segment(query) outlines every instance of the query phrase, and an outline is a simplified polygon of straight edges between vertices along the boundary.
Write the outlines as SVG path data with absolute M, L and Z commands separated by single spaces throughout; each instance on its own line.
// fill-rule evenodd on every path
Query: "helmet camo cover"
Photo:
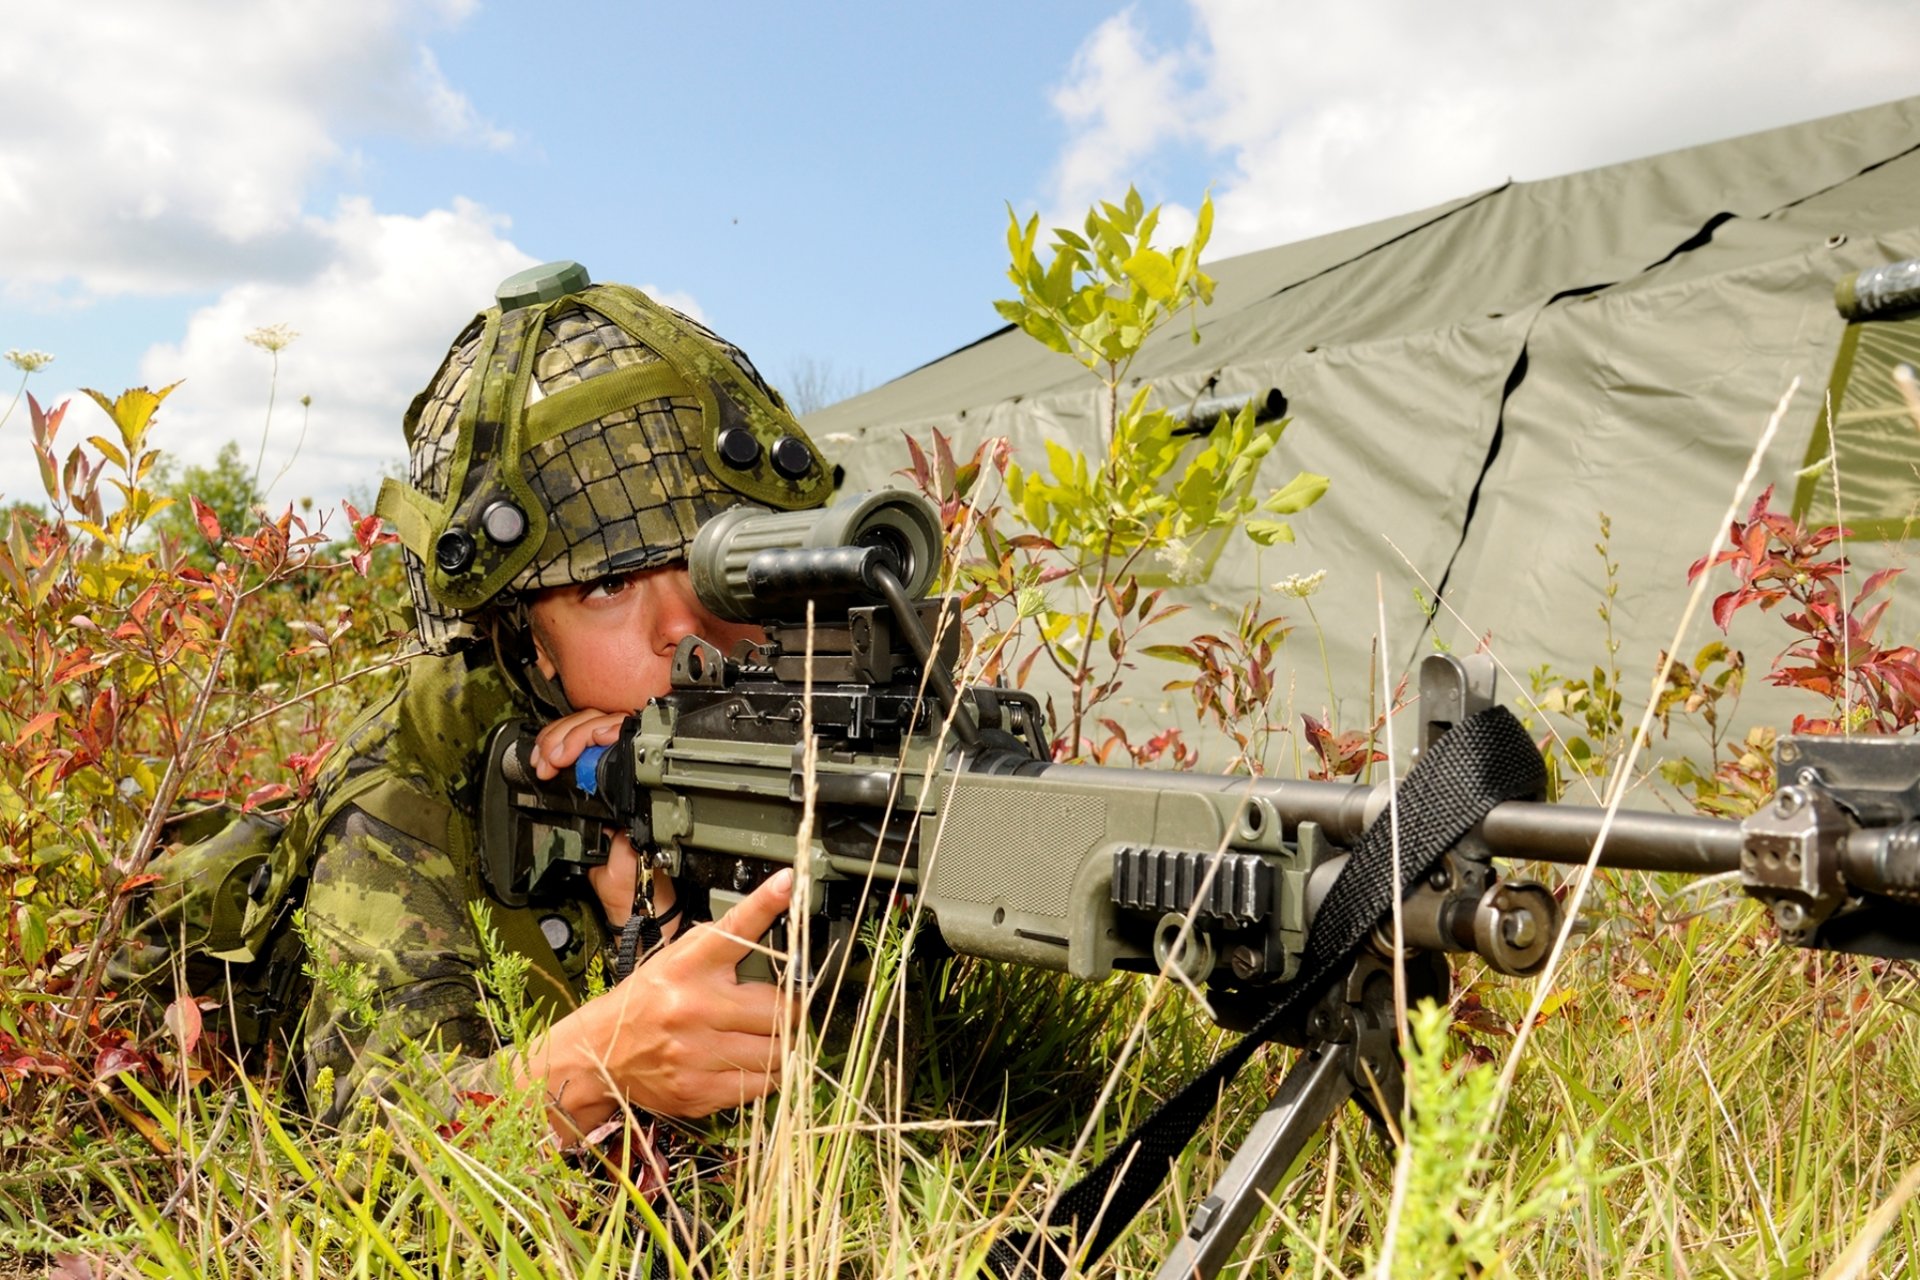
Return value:
M 422 643 L 443 653 L 480 634 L 476 613 L 500 597 L 680 562 L 700 525 L 722 510 L 747 501 L 785 510 L 821 505 L 832 492 L 831 469 L 745 355 L 700 324 L 624 285 L 587 285 L 584 269 L 563 262 L 523 272 L 500 286 L 505 305 L 480 314 L 468 325 L 406 415 L 410 483 L 384 482 L 377 508 L 400 532 Z M 515 289 L 531 277 L 538 290 L 524 306 Z

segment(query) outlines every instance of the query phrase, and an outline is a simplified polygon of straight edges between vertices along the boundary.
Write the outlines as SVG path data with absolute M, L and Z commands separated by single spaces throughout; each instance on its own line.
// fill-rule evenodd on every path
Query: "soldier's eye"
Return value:
M 624 592 L 632 584 L 634 575 L 623 574 L 602 579 L 582 587 L 581 596 L 582 600 L 605 599 L 613 598 Z

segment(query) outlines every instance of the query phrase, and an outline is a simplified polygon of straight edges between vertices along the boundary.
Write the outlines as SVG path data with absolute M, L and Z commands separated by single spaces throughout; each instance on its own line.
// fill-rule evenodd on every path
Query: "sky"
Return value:
M 0 349 L 49 351 L 56 359 L 25 382 L 44 403 L 93 388 L 180 383 L 160 412 L 154 441 L 184 463 L 206 463 L 228 439 L 262 456 L 274 503 L 368 496 L 403 457 L 399 419 L 455 335 L 506 275 L 538 261 L 575 258 L 599 280 L 638 284 L 743 346 L 772 382 L 845 392 L 882 383 L 999 328 L 1007 207 L 1075 226 L 1089 204 L 1137 186 L 1178 234 L 1206 191 L 1217 203 L 1214 260 L 1420 208 L 1507 181 L 1542 178 L 1882 102 L 1920 91 L 1920 11 L 1906 0 L 1641 0 L 1466 3 L 1455 0 L 970 0 L 966 5 L 755 0 L 693 5 L 585 0 L 563 7 L 466 0 L 100 0 L 81 9 L 33 2 L 10 6 L 0 76 Z M 0 425 L 0 495 L 38 498 L 23 405 Z M 299 335 L 276 355 L 245 338 L 276 323 Z M 82 397 L 62 442 L 107 426 Z M 22 376 L 0 364 L 0 410 Z

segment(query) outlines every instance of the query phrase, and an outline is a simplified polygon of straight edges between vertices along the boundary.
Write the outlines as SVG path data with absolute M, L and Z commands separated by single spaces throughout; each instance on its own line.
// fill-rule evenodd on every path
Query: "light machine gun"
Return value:
M 1391 798 L 1387 786 L 1211 776 L 1050 763 L 1041 709 L 1029 693 L 954 686 L 955 622 L 929 594 L 939 566 L 941 531 L 933 505 L 914 494 L 892 491 L 849 497 L 827 510 L 785 513 L 738 507 L 704 525 L 689 554 L 699 598 L 718 617 L 762 625 L 767 639 L 728 654 L 689 636 L 674 655 L 671 691 L 628 720 L 616 747 L 584 754 L 571 777 L 540 783 L 525 764 L 535 725 L 506 724 L 492 738 L 483 804 L 482 860 L 491 891 L 510 906 L 605 857 L 605 828 L 625 829 L 690 899 L 705 894 L 716 916 L 784 864 L 804 870 L 809 946 L 801 978 L 819 983 L 849 959 L 868 903 L 910 893 L 952 951 L 1100 979 L 1116 969 L 1148 973 L 1172 967 L 1207 990 L 1217 1022 L 1304 1049 L 1158 1274 L 1215 1277 L 1311 1134 L 1350 1098 L 1390 1114 L 1401 1102 L 1392 1010 L 1393 930 L 1357 886 Z M 1738 876 L 1793 945 L 1898 957 L 1920 956 L 1920 742 L 1788 737 L 1777 748 L 1782 790 L 1746 823 L 1626 810 L 1613 816 L 1600 866 Z M 1467 733 L 1496 721 L 1490 660 L 1434 655 L 1420 667 L 1420 761 L 1402 783 L 1396 819 L 1408 831 L 1391 864 L 1403 876 L 1373 893 L 1398 894 L 1410 994 L 1446 997 L 1446 952 L 1474 952 L 1506 975 L 1537 973 L 1562 925 L 1557 902 L 1542 885 L 1503 876 L 1496 858 L 1586 863 L 1605 811 L 1482 795 L 1437 836 L 1410 819 L 1454 804 Z M 1131 1214 L 1116 1195 L 1106 1225 L 1074 1210 L 1070 1222 L 1096 1255 Z M 1335 955 L 1315 926 L 1344 915 L 1360 922 Z M 1034 1244 L 1001 1272 L 1058 1273 Z M 1120 1168 L 1115 1176 L 1157 1185 L 1165 1170 Z M 1186 1144 L 1179 1133 L 1153 1147 L 1162 1156 Z

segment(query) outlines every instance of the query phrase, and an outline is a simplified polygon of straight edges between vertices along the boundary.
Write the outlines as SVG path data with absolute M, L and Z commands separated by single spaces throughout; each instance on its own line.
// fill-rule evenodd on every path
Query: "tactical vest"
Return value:
M 543 907 L 509 908 L 488 895 L 481 876 L 475 820 L 487 732 L 506 717 L 526 714 L 526 706 L 492 663 L 459 655 L 416 657 L 396 691 L 367 709 L 336 745 L 318 778 L 314 795 L 285 820 L 260 814 L 204 813 L 170 828 L 168 846 L 148 866 L 160 879 L 145 888 L 127 938 L 109 966 L 109 980 L 122 994 L 137 993 L 161 1003 L 173 998 L 178 978 L 192 994 L 219 999 L 236 1049 L 247 1055 L 291 1045 L 307 1003 L 306 952 L 292 917 L 304 902 L 320 840 L 336 817 L 352 806 L 414 839 L 443 850 L 466 875 L 468 902 L 484 902 L 502 943 L 530 960 L 528 997 L 541 1017 L 557 1017 L 575 1006 L 582 993 L 583 960 L 570 973 L 542 928 Z M 593 931 L 572 954 L 583 957 L 605 945 L 597 910 L 576 913 Z

